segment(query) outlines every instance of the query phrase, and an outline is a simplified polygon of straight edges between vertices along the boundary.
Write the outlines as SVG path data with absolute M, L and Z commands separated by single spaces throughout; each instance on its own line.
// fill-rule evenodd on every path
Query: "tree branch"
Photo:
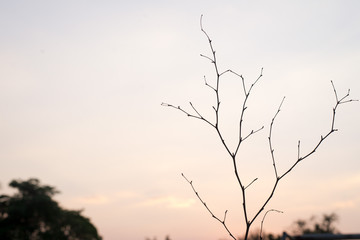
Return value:
M 265 208 L 272 198 L 280 181 L 288 174 L 303 160 L 313 155 L 320 146 L 333 132 L 338 131 L 335 127 L 336 112 L 338 107 L 342 104 L 359 100 L 349 99 L 350 93 L 350 88 L 343 97 L 339 98 L 333 82 L 331 82 L 335 97 L 336 102 L 332 110 L 331 126 L 329 131 L 325 135 L 321 135 L 320 139 L 310 151 L 301 156 L 301 145 L 299 140 L 297 146 L 297 155 L 296 160 L 284 173 L 279 174 L 276 164 L 275 154 L 272 141 L 274 124 L 280 112 L 285 96 L 282 100 L 275 114 L 270 123 L 268 141 L 274 172 L 275 178 L 274 184 L 269 194 L 259 209 L 252 218 L 248 217 L 246 197 L 246 189 L 254 183 L 257 179 L 255 179 L 246 186 L 243 185 L 237 164 L 237 155 L 241 145 L 246 139 L 265 128 L 263 126 L 255 130 L 251 130 L 251 132 L 244 136 L 243 129 L 243 123 L 249 97 L 254 87 L 263 75 L 263 68 L 261 68 L 260 74 L 247 90 L 244 77 L 230 69 L 222 72 L 219 71 L 218 64 L 215 51 L 210 37 L 203 27 L 202 22 L 203 15 L 200 16 L 200 26 L 201 30 L 207 39 L 211 52 L 210 56 L 200 54 L 201 57 L 211 61 L 215 70 L 216 78 L 215 84 L 210 85 L 204 76 L 205 85 L 215 92 L 216 103 L 213 107 L 215 116 L 215 120 L 211 121 L 203 117 L 199 110 L 190 101 L 189 103 L 192 109 L 195 113 L 191 113 L 178 106 L 166 103 L 160 105 L 172 108 L 182 112 L 188 116 L 203 121 L 214 128 L 222 144 L 231 158 L 233 165 L 234 174 L 241 190 L 242 196 L 242 205 L 244 217 L 246 225 L 245 240 L 248 238 L 250 227 L 255 220 Z M 220 77 L 227 73 L 231 73 L 240 78 L 244 95 L 238 125 L 238 138 L 235 149 L 231 149 L 226 142 L 219 127 L 220 97 L 219 91 L 220 89 Z M 214 215 L 210 209 L 200 196 L 194 187 L 192 181 L 190 181 L 182 174 L 185 180 L 190 184 L 192 189 L 200 201 L 211 215 L 215 219 L 220 222 L 232 238 L 236 240 L 233 234 L 231 233 L 226 224 L 227 210 L 225 211 L 223 221 Z M 266 212 L 261 223 L 260 240 L 262 239 L 262 229 L 264 220 L 268 212 L 272 211 L 281 212 L 277 210 L 271 209 Z
M 215 125 L 213 124 L 208 120 L 202 117 L 199 113 L 193 106 L 191 102 L 190 103 L 191 106 L 195 111 L 198 115 L 198 116 L 192 114 L 186 111 L 179 106 L 175 106 L 171 104 L 165 103 L 164 102 L 160 104 L 162 105 L 160 106 L 170 107 L 178 110 L 182 112 L 188 116 L 189 117 L 195 118 L 203 121 L 207 123 L 213 127 L 215 127 Z
M 265 212 L 267 213 L 265 213 L 263 218 L 261 222 L 260 235 L 260 240 L 264 239 L 262 238 L 263 224 L 267 214 L 270 212 L 275 211 L 273 212 L 282 213 L 284 212 L 275 209 L 271 209 L 267 211 Z
M 229 229 L 226 224 L 226 218 L 228 210 L 225 211 L 223 220 L 219 219 L 210 209 L 200 196 L 193 185 L 193 182 L 187 179 L 183 173 L 182 172 L 182 176 L 190 185 L 195 194 L 200 201 L 211 215 L 211 216 L 223 225 L 223 226 L 229 234 L 234 240 L 236 240 L 236 239 L 233 235 Z
M 331 122 L 331 129 L 327 132 L 325 136 L 321 136 L 319 141 L 312 150 L 308 152 L 308 153 L 301 157 L 300 154 L 300 140 L 298 143 L 298 154 L 297 159 L 293 165 L 286 171 L 282 175 L 278 175 L 276 168 L 276 164 L 271 143 L 273 123 L 274 123 L 275 119 L 280 111 L 281 103 L 279 108 L 274 117 L 270 125 L 269 142 L 270 150 L 273 162 L 276 178 L 271 192 L 258 212 L 254 216 L 250 222 L 251 224 L 264 209 L 269 202 L 273 196 L 280 180 L 284 178 L 288 174 L 303 160 L 311 156 L 328 137 L 338 129 L 334 128 L 335 123 L 336 111 L 339 105 L 345 103 L 353 102 L 358 100 L 351 99 L 347 100 L 349 96 L 349 91 L 339 100 L 336 90 L 332 81 L 331 81 L 333 89 L 335 94 L 336 102 L 335 106 L 333 108 L 333 114 Z
M 244 101 L 243 102 L 242 108 L 240 116 L 239 125 L 239 130 L 238 143 L 235 152 L 235 157 L 237 154 L 239 149 L 242 142 L 251 135 L 261 130 L 263 127 L 256 131 L 255 132 L 253 131 L 247 136 L 243 139 L 242 136 L 243 120 L 245 112 L 245 111 L 247 108 L 246 104 L 252 89 L 259 80 L 263 75 L 263 69 L 262 67 L 260 74 L 256 80 L 252 84 L 248 91 L 246 91 L 245 83 L 244 78 L 240 75 L 236 73 L 232 72 L 237 75 L 241 77 L 244 91 L 245 97 Z
M 274 150 L 272 146 L 272 135 L 273 125 L 276 118 L 281 110 L 281 107 L 285 99 L 285 97 L 284 96 L 280 104 L 276 113 L 272 119 L 270 126 L 269 135 L 268 139 L 269 143 L 270 151 L 273 164 L 273 165 L 274 170 L 275 174 L 277 180 L 278 176 L 275 160 L 274 154 Z

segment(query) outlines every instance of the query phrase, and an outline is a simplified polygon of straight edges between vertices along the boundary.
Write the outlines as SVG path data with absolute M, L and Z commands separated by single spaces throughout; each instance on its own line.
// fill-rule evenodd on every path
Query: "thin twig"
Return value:
M 206 86 L 207 86 L 216 92 L 216 89 L 207 83 L 206 78 L 206 76 L 204 76 L 204 81 Z
M 274 150 L 272 146 L 272 135 L 273 125 L 276 118 L 281 110 L 282 105 L 285 99 L 285 97 L 284 96 L 280 104 L 276 113 L 272 119 L 270 126 L 268 141 L 269 141 L 269 144 L 273 166 L 276 178 L 278 178 L 278 175 L 275 160 L 274 154 Z
M 235 152 L 234 151 L 235 157 L 237 154 L 239 149 L 242 142 L 247 138 L 253 134 L 263 129 L 263 127 L 256 131 L 252 131 L 249 135 L 244 138 L 242 136 L 243 122 L 245 111 L 247 108 L 246 104 L 252 89 L 259 80 L 263 75 L 263 68 L 262 68 L 259 76 L 258 77 L 252 84 L 248 91 L 246 91 L 245 83 L 244 78 L 240 75 L 236 73 L 232 72 L 233 73 L 240 77 L 241 77 L 244 91 L 245 97 L 244 101 L 243 102 L 242 109 L 240 114 L 239 127 L 239 133 L 237 146 Z
M 200 56 L 205 58 L 209 60 L 213 63 L 216 63 L 214 62 L 216 61 L 211 58 L 205 55 L 201 54 L 200 55 Z
M 167 103 L 161 103 L 162 106 L 170 107 L 178 110 L 190 117 L 201 120 L 205 122 L 214 128 L 222 144 L 232 159 L 234 172 L 242 193 L 242 202 L 244 218 L 246 225 L 245 240 L 247 239 L 249 233 L 250 227 L 255 220 L 264 209 L 272 198 L 278 185 L 279 181 L 292 171 L 301 161 L 311 156 L 330 135 L 337 130 L 334 126 L 335 124 L 336 111 L 339 105 L 359 100 L 349 99 L 348 98 L 350 94 L 350 88 L 343 97 L 339 98 L 333 82 L 331 82 L 335 97 L 336 103 L 332 110 L 331 128 L 325 135 L 321 135 L 320 139 L 315 145 L 312 150 L 301 156 L 301 148 L 300 141 L 298 141 L 297 150 L 297 159 L 283 174 L 279 175 L 275 159 L 274 149 L 272 145 L 272 136 L 274 123 L 281 109 L 284 99 L 283 97 L 280 105 L 271 122 L 268 139 L 271 157 L 275 175 L 275 181 L 271 191 L 260 208 L 251 219 L 248 215 L 246 203 L 246 189 L 254 183 L 257 179 L 255 179 L 246 186 L 244 186 L 241 180 L 236 158 L 240 147 L 243 141 L 263 129 L 263 126 L 257 130 L 253 130 L 245 136 L 243 136 L 243 123 L 249 97 L 254 87 L 263 75 L 263 68 L 255 81 L 254 81 L 247 90 L 244 77 L 230 69 L 222 72 L 219 71 L 218 64 L 215 51 L 210 37 L 203 27 L 202 20 L 203 15 L 200 16 L 200 26 L 201 30 L 207 38 L 211 52 L 211 56 L 200 54 L 200 56 L 211 61 L 214 67 L 216 75 L 216 82 L 213 86 L 207 83 L 205 75 L 204 78 L 205 85 L 214 91 L 216 99 L 216 103 L 213 107 L 215 116 L 215 120 L 211 121 L 203 117 L 203 116 L 191 102 L 189 103 L 195 114 L 190 113 L 179 106 L 175 106 Z M 227 73 L 231 73 L 240 78 L 244 94 L 244 97 L 239 118 L 239 123 L 238 141 L 235 148 L 235 151 L 231 151 L 225 140 L 219 127 L 219 115 L 221 103 L 219 91 L 220 89 L 220 77 Z M 226 225 L 227 210 L 225 211 L 223 220 L 216 217 L 207 205 L 202 199 L 194 187 L 192 181 L 190 181 L 182 174 L 184 178 L 191 186 L 194 192 L 200 201 L 211 215 L 214 218 L 221 223 L 232 238 L 236 240 L 235 238 Z M 262 238 L 261 234 L 264 220 L 268 212 L 273 211 L 282 212 L 277 210 L 272 209 L 266 212 L 261 223 L 260 239 Z
M 236 239 L 229 229 L 226 224 L 226 218 L 228 210 L 226 210 L 224 216 L 223 220 L 219 219 L 210 209 L 200 196 L 196 190 L 194 186 L 192 181 L 188 180 L 184 174 L 182 172 L 182 176 L 190 185 L 195 194 L 200 201 L 211 215 L 212 217 L 222 224 L 231 237 L 235 240 L 237 240 Z
M 260 240 L 264 239 L 262 238 L 263 224 L 267 214 L 270 212 L 274 211 L 278 213 L 282 213 L 284 212 L 275 209 L 271 209 L 267 211 L 265 212 L 267 213 L 265 213 L 263 218 L 261 222 L 260 235 Z
M 259 179 L 257 178 L 254 179 L 254 180 L 247 185 L 244 189 L 248 188 L 250 186 L 257 180 Z
M 195 118 L 203 121 L 207 123 L 213 127 L 215 127 L 215 125 L 213 124 L 208 120 L 202 117 L 196 110 L 193 106 L 191 102 L 190 103 L 190 104 L 194 110 L 195 110 L 198 115 L 198 116 L 192 114 L 186 111 L 179 106 L 175 106 L 171 104 L 165 103 L 164 102 L 160 104 L 163 106 L 168 107 L 170 107 L 176 109 L 182 112 L 188 116 L 189 117 Z
M 332 133 L 338 131 L 336 130 L 339 130 L 334 127 L 335 125 L 336 111 L 339 105 L 342 104 L 351 102 L 355 101 L 359 101 L 352 99 L 346 100 L 349 96 L 350 91 L 339 100 L 338 101 L 338 97 L 333 81 L 331 81 L 331 82 L 334 92 L 336 100 L 336 104 L 333 108 L 333 112 L 331 124 L 331 128 L 330 129 L 324 136 L 322 134 L 319 141 L 312 150 L 303 156 L 301 157 L 299 153 L 300 153 L 300 143 L 298 143 L 298 157 L 296 162 L 284 173 L 279 177 L 280 179 L 284 177 L 286 175 L 301 161 L 307 158 L 316 152 L 316 151 L 326 138 L 328 138 Z
M 260 128 L 256 130 L 252 130 L 248 135 L 243 138 L 242 137 L 242 142 L 246 140 L 247 138 L 256 133 L 262 130 L 263 128 L 264 130 L 264 126 L 260 127 Z
M 221 76 L 226 73 L 230 72 L 234 72 L 233 71 L 229 69 L 219 74 Z
M 250 224 L 252 223 L 264 209 L 265 207 L 269 202 L 273 196 L 280 180 L 282 179 L 294 169 L 296 165 L 300 163 L 303 160 L 309 157 L 313 154 L 315 153 L 315 152 L 324 141 L 326 139 L 333 133 L 337 131 L 338 130 L 334 128 L 335 123 L 336 111 L 339 105 L 345 103 L 353 102 L 354 101 L 359 101 L 352 99 L 346 100 L 349 96 L 349 91 L 339 100 L 338 101 L 338 96 L 335 88 L 333 82 L 332 83 L 331 81 L 334 92 L 336 100 L 336 104 L 333 108 L 333 114 L 331 122 L 331 126 L 330 130 L 325 134 L 327 135 L 321 135 L 319 142 L 315 145 L 313 149 L 303 156 L 301 158 L 300 153 L 300 140 L 298 143 L 298 154 L 297 159 L 293 165 L 286 171 L 281 175 L 278 175 L 277 171 L 276 170 L 276 164 L 273 153 L 273 149 L 271 145 L 271 139 L 272 135 L 271 134 L 273 121 L 271 124 L 269 136 L 269 141 L 270 149 L 273 161 L 275 171 L 276 179 L 273 186 L 272 190 L 269 195 L 260 209 L 254 216 L 250 222 Z M 279 108 L 273 119 L 274 120 L 278 113 L 279 113 Z

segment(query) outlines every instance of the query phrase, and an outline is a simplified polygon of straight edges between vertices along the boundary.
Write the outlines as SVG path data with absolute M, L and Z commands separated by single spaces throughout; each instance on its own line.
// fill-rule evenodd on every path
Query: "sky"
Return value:
M 203 26 L 212 39 L 221 72 L 230 69 L 244 76 L 247 88 L 257 79 L 263 67 L 263 76 L 255 86 L 249 98 L 244 123 L 244 132 L 265 127 L 245 141 L 239 152 L 240 174 L 245 183 L 258 178 L 247 190 L 249 215 L 254 215 L 271 191 L 274 176 L 268 142 L 269 126 L 282 98 L 287 96 L 274 126 L 273 145 L 279 172 L 285 172 L 297 159 L 297 142 L 301 140 L 301 155 L 309 152 L 330 129 L 335 98 L 330 80 L 334 83 L 339 96 L 345 95 L 350 87 L 353 99 L 360 99 L 360 2 L 348 0 L 288 1 L 160 1 L 95 1 L 91 0 L 67 1 L 4 1 L 0 2 L 0 192 L 13 193 L 7 186 L 12 179 L 38 178 L 44 184 L 54 186 L 62 192 L 55 198 L 66 209 L 84 209 L 83 214 L 91 219 L 105 240 L 138 240 L 150 238 L 164 239 L 166 235 L 175 240 L 192 240 L 230 239 L 222 225 L 214 220 L 199 201 L 181 173 L 191 180 L 202 198 L 220 219 L 228 209 L 227 224 L 236 236 L 244 235 L 241 194 L 234 175 L 231 161 L 214 130 L 203 122 L 186 116 L 179 111 L 161 106 L 163 101 L 191 111 L 190 100 L 207 119 L 214 120 L 215 95 L 204 83 L 204 75 L 210 85 L 215 82 L 213 65 L 199 54 L 211 55 L 207 39 L 200 30 L 199 19 L 203 13 Z M 360 127 L 360 104 L 356 102 L 339 106 L 335 126 L 339 130 L 331 135 L 310 158 L 303 161 L 281 182 L 267 208 L 281 210 L 282 214 L 270 212 L 264 222 L 264 231 L 278 233 L 290 229 L 294 221 L 333 212 L 339 215 L 338 228 L 345 233 L 357 233 L 360 211 Z M 240 105 L 243 94 L 240 79 L 230 74 L 222 78 L 220 93 L 223 107 L 220 127 L 229 146 L 235 146 Z M 253 225 L 254 230 L 259 229 L 263 213 Z

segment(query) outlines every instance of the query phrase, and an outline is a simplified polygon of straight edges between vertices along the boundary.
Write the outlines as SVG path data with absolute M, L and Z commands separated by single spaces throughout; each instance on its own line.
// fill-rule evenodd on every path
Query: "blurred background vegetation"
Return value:
M 87 217 L 83 216 L 81 210 L 68 210 L 61 207 L 52 197 L 60 192 L 53 187 L 46 185 L 42 185 L 38 179 L 32 178 L 26 181 L 20 180 L 14 180 L 8 185 L 18 191 L 12 195 L 0 195 L 0 240 L 7 240 L 102 240 L 96 228 Z M 297 235 L 321 233 L 340 233 L 335 225 L 338 220 L 338 216 L 334 213 L 324 214 L 320 217 L 313 216 L 308 219 L 300 219 L 295 221 L 287 231 L 290 235 Z M 262 232 L 261 240 L 280 240 L 283 233 L 272 233 Z M 256 240 L 260 239 L 260 230 L 252 232 L 249 237 L 250 240 Z M 146 237 L 145 240 L 156 240 L 156 237 L 150 238 Z M 171 240 L 170 236 L 166 235 L 164 240 Z
M 41 185 L 38 179 L 32 178 L 26 181 L 18 180 L 14 180 L 10 182 L 9 186 L 18 190 L 13 196 L 4 195 L 0 195 L 0 239 L 3 240 L 99 240 L 103 239 L 98 234 L 96 227 L 89 221 L 91 220 L 81 215 L 81 210 L 70 210 L 64 209 L 55 201 L 51 198 L 59 192 L 55 188 L 47 185 Z
M 341 232 L 335 227 L 335 223 L 338 221 L 338 217 L 334 212 L 329 214 L 323 214 L 320 218 L 316 216 L 313 216 L 308 219 L 300 219 L 294 222 L 291 227 L 287 230 L 289 234 L 297 236 L 297 235 L 310 234 L 326 234 L 324 233 L 337 234 Z M 262 232 L 262 236 L 260 238 L 260 230 L 258 230 L 250 233 L 248 237 L 249 240 L 281 240 L 284 233 L 270 233 Z M 145 240 L 158 240 L 155 236 L 154 238 L 145 238 Z M 168 234 L 165 238 L 165 240 L 171 240 Z M 243 240 L 239 236 L 238 240 Z M 224 238 L 220 240 L 225 240 Z

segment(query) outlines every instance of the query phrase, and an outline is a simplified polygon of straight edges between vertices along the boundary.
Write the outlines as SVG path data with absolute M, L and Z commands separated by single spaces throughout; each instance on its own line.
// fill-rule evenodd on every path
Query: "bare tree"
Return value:
M 216 100 L 216 104 L 212 107 L 215 115 L 214 121 L 204 117 L 191 101 L 189 103 L 191 111 L 185 109 L 185 108 L 167 103 L 161 103 L 162 106 L 173 108 L 185 114 L 189 117 L 202 121 L 213 129 L 217 134 L 222 144 L 229 156 L 231 161 L 236 179 L 242 195 L 242 210 L 246 227 L 245 231 L 244 240 L 248 239 L 250 228 L 254 222 L 264 210 L 273 196 L 278 186 L 279 182 L 287 176 L 300 162 L 314 154 L 321 144 L 332 134 L 338 130 L 335 127 L 335 120 L 338 107 L 343 104 L 357 100 L 349 99 L 350 89 L 344 96 L 339 97 L 332 81 L 331 83 L 336 101 L 332 110 L 332 117 L 330 121 L 330 129 L 323 135 L 321 135 L 317 143 L 313 146 L 309 152 L 301 153 L 301 145 L 299 140 L 297 146 L 297 159 L 288 169 L 283 172 L 279 172 L 276 162 L 272 140 L 272 135 L 275 121 L 281 110 L 285 97 L 282 100 L 269 126 L 268 140 L 269 150 L 273 167 L 274 177 L 274 182 L 271 190 L 260 207 L 251 217 L 248 212 L 247 189 L 258 179 L 256 178 L 246 185 L 240 175 L 238 166 L 239 150 L 240 146 L 249 138 L 265 128 L 264 126 L 254 129 L 247 133 L 244 133 L 243 126 L 245 111 L 248 107 L 247 105 L 249 97 L 256 85 L 263 76 L 263 68 L 254 82 L 250 86 L 246 86 L 244 77 L 230 69 L 224 71 L 220 71 L 215 51 L 210 37 L 203 27 L 202 22 L 202 15 L 200 21 L 200 27 L 202 32 L 208 41 L 211 52 L 210 56 L 200 54 L 200 56 L 210 61 L 214 68 L 216 76 L 215 85 L 209 84 L 204 76 L 205 85 L 214 93 Z M 244 97 L 241 106 L 241 111 L 238 120 L 238 124 L 237 143 L 233 149 L 224 141 L 223 132 L 219 127 L 219 113 L 222 105 L 221 104 L 219 90 L 221 81 L 219 80 L 226 74 L 232 74 L 239 78 L 242 84 Z M 222 218 L 216 216 L 200 195 L 194 186 L 193 181 L 190 180 L 182 173 L 183 178 L 189 183 L 194 193 L 214 219 L 221 223 L 229 235 L 236 240 L 234 233 L 228 228 L 226 221 L 228 211 L 226 210 Z M 261 230 L 266 214 L 272 211 L 281 212 L 274 209 L 269 209 L 264 215 L 261 224 Z

